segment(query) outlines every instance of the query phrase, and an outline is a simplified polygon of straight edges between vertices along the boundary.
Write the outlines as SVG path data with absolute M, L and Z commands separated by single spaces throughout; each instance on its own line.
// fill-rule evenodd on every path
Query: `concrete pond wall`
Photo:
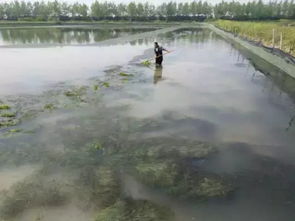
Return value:
M 271 64 L 275 66 L 290 76 L 295 79 L 295 65 L 287 62 L 285 59 L 274 54 L 270 53 L 264 49 L 260 47 L 253 45 L 250 43 L 237 37 L 232 34 L 215 27 L 214 25 L 209 24 L 205 24 L 201 26 L 208 28 L 225 39 L 226 40 L 243 47 L 255 55 L 263 59 Z

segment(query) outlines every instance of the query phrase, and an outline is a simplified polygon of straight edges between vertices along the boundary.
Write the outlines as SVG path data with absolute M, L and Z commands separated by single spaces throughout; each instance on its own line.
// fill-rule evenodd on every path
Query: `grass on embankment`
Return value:
M 295 21 L 288 20 L 272 21 L 254 22 L 234 21 L 222 20 L 218 20 L 212 23 L 222 29 L 236 34 L 239 36 L 255 41 L 260 42 L 264 45 L 269 47 L 273 47 L 273 30 L 275 30 L 275 48 L 280 48 L 285 52 L 295 56 Z M 281 43 L 281 35 L 282 37 L 282 46 Z

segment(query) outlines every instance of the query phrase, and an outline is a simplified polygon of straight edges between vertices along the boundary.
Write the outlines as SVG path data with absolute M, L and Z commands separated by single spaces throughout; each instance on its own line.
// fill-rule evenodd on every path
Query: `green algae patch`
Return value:
M 99 85 L 94 85 L 93 88 L 94 91 L 98 91 L 100 89 Z
M 97 142 L 98 143 L 95 143 L 92 145 L 93 149 L 98 150 L 104 149 L 103 148 L 101 144 Z
M 108 82 L 103 82 L 102 85 L 103 86 L 107 88 L 111 87 L 110 86 L 110 83 Z
M 20 121 L 15 119 L 11 120 L 10 119 L 5 121 L 0 121 L 0 127 L 7 127 L 16 126 L 19 122 Z
M 133 74 L 129 74 L 122 72 L 120 72 L 119 75 L 123 77 L 133 77 L 134 75 Z
M 123 79 L 122 80 L 123 83 L 128 83 L 129 81 L 129 79 L 127 78 L 125 78 Z
M 144 60 L 146 61 L 142 61 L 141 64 L 145 66 L 150 66 L 152 64 L 150 60 Z
M 11 118 L 16 117 L 16 113 L 6 112 L 8 113 L 4 113 L 0 114 L 0 117 L 9 118 Z
M 6 104 L 5 104 L 0 104 L 0 110 L 8 110 L 12 108 L 8 105 Z
M 18 133 L 22 131 L 22 129 L 12 129 L 7 132 L 11 133 Z
M 64 93 L 66 97 L 67 96 L 70 97 L 77 96 L 77 94 L 71 91 L 68 91 Z
M 72 103 L 73 102 L 76 102 L 74 103 L 68 104 L 69 106 L 73 105 L 77 105 L 81 103 L 87 103 L 88 95 L 89 90 L 88 92 L 89 87 L 85 86 L 76 86 L 78 87 L 74 87 L 64 92 L 64 95 L 70 99 Z M 67 107 L 67 105 L 64 106 Z
M 70 97 L 79 97 L 85 95 L 87 91 L 87 87 L 86 86 L 82 86 L 80 87 L 76 87 L 72 89 L 65 92 L 64 93 L 65 96 Z
M 45 106 L 44 104 L 44 109 L 48 110 L 52 110 L 56 109 L 55 105 L 53 104 L 46 104 Z
M 138 220 L 147 221 L 169 221 L 173 220 L 173 213 L 167 208 L 159 206 L 151 202 L 144 200 L 137 200 L 127 199 L 123 201 L 122 200 L 117 202 L 113 205 L 101 211 L 98 215 L 95 221 L 140 221 Z

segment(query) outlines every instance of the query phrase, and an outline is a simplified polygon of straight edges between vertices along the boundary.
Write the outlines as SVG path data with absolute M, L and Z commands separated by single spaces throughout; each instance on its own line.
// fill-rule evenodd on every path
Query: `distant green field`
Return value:
M 274 40 L 274 44 L 275 48 L 281 48 L 283 51 L 295 56 L 295 20 L 288 20 L 256 22 L 233 21 L 223 20 L 218 20 L 212 23 L 222 29 L 236 34 L 242 37 L 259 42 L 266 46 L 271 47 L 273 46 L 273 30 L 275 34 Z

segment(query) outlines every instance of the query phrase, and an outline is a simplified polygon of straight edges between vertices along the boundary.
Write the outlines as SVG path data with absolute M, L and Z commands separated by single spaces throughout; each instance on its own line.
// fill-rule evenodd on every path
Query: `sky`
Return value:
M 171 1 L 169 0 L 108 0 L 106 1 L 117 3 L 128 3 L 132 1 L 139 2 L 147 2 L 152 3 L 156 5 L 166 2 L 166 3 Z M 78 2 L 81 3 L 85 3 L 89 5 L 96 0 L 60 0 L 58 1 L 72 3 Z M 208 0 L 206 1 L 213 4 L 221 2 L 223 0 Z M 171 0 L 174 2 L 191 2 L 194 0 Z M 250 0 L 235 0 L 242 3 L 252 1 Z M 13 0 L 0 0 L 0 2 L 11 2 L 15 0 Z M 26 0 L 24 1 L 29 1 L 33 2 L 36 0 Z M 104 2 L 106 0 L 99 0 L 100 2 Z M 224 0 L 227 1 L 233 1 L 231 0 Z M 46 1 L 48 0 L 44 0 Z

